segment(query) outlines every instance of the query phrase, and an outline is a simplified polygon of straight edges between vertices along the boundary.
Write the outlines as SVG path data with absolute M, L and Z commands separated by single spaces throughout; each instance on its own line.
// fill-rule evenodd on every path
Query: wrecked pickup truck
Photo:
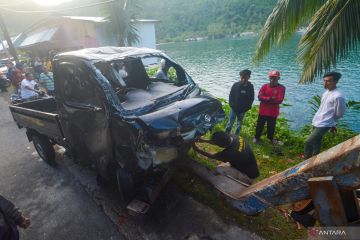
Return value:
M 152 202 L 167 173 L 177 161 L 181 161 L 178 156 L 182 151 L 186 151 L 194 140 L 224 118 L 221 102 L 200 89 L 182 67 L 160 51 L 151 49 L 139 48 L 100 47 L 58 54 L 53 60 L 55 87 L 55 97 L 35 100 L 9 106 L 13 117 L 20 128 L 25 128 L 28 139 L 33 142 L 40 157 L 48 163 L 53 163 L 55 156 L 53 145 L 59 144 L 79 159 L 95 167 L 100 180 L 116 181 L 122 197 L 127 200 L 137 199 L 147 203 Z M 169 72 L 167 79 L 156 78 L 159 63 L 164 64 Z

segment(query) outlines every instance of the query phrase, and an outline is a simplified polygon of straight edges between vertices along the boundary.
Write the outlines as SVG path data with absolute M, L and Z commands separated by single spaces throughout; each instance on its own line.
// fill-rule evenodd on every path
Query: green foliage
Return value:
M 210 187 L 200 179 L 186 169 L 180 169 L 175 174 L 175 175 L 172 179 L 183 191 L 189 194 L 194 198 L 199 201 L 215 210 L 219 216 L 232 225 L 236 223 L 242 228 L 254 232 L 258 235 L 266 239 L 272 239 L 276 240 L 283 239 L 304 239 L 306 236 L 306 232 L 304 229 L 300 230 L 296 230 L 296 225 L 292 222 L 287 221 L 276 209 L 269 209 L 265 212 L 257 216 L 246 216 L 237 211 L 224 201 L 225 200 L 216 196 Z M 237 238 L 241 239 L 241 235 Z
M 181 41 L 187 38 L 203 37 L 218 38 L 235 35 L 238 36 L 241 32 L 248 31 L 259 31 L 267 16 L 275 4 L 276 0 L 184 0 L 173 0 L 169 1 L 155 0 L 150 1 L 144 1 L 140 4 L 143 10 L 140 16 L 144 18 L 157 19 L 162 21 L 156 25 L 157 37 L 161 42 L 177 41 Z
M 321 97 L 320 95 L 316 95 L 312 97 L 310 101 L 309 99 L 309 103 L 314 114 L 317 111 L 320 106 L 321 102 Z
M 139 37 L 135 26 L 133 21 L 136 17 L 140 9 L 137 4 L 137 0 L 116 0 L 104 6 L 102 10 L 105 15 L 107 20 L 110 20 L 107 24 L 107 31 L 109 35 L 115 36 L 118 46 L 129 46 L 139 41 Z
M 148 75 L 150 78 L 154 78 L 156 77 L 156 73 L 157 73 L 159 67 L 150 67 L 152 68 L 147 68 L 146 71 Z
M 155 67 L 150 67 L 146 69 L 147 73 L 150 78 L 156 78 L 157 70 L 158 72 L 159 68 L 158 66 L 153 66 Z M 176 82 L 177 78 L 176 71 L 172 66 L 170 69 L 169 67 L 168 74 L 168 80 Z
M 300 80 L 301 83 L 306 83 L 313 82 L 316 76 L 320 76 L 324 70 L 329 71 L 331 67 L 336 67 L 336 62 L 341 58 L 345 58 L 351 50 L 355 48 L 359 45 L 360 35 L 360 30 L 358 26 L 360 25 L 360 1 L 354 0 L 319 0 L 315 1 L 307 0 L 279 0 L 277 4 L 268 18 L 263 28 L 258 44 L 256 52 L 253 58 L 254 62 L 260 62 L 275 44 L 279 45 L 287 41 L 298 28 L 308 23 L 305 34 L 302 37 L 298 46 L 297 60 L 303 67 L 303 71 Z
M 214 194 L 211 188 L 200 179 L 190 172 L 184 169 L 175 174 L 174 181 L 186 192 L 192 195 L 193 197 L 216 210 L 218 214 L 227 220 L 238 223 L 242 227 L 250 230 L 267 239 L 303 239 L 306 235 L 306 231 L 302 230 L 297 230 L 294 223 L 288 221 L 275 209 L 268 209 L 265 213 L 255 217 L 245 216 L 232 208 L 220 198 Z M 310 134 L 312 130 L 310 125 L 305 126 L 301 131 L 293 131 L 289 129 L 288 121 L 284 116 L 280 116 L 277 120 L 275 139 L 279 140 L 283 143 L 273 147 L 262 135 L 263 143 L 254 145 L 251 141 L 254 135 L 258 114 L 258 106 L 253 106 L 253 108 L 246 113 L 243 124 L 241 135 L 245 140 L 251 144 L 259 166 L 260 176 L 256 181 L 259 181 L 296 165 L 304 160 L 302 154 L 303 152 L 304 142 Z M 323 139 L 322 150 L 328 149 L 356 135 L 356 133 L 342 126 L 338 128 L 337 134 L 327 133 Z M 213 160 L 196 153 L 191 149 L 188 155 L 213 170 L 219 162 Z M 219 151 L 218 147 L 205 143 L 197 143 L 198 146 L 208 152 L 214 153 Z M 213 131 L 224 131 L 228 119 L 226 116 L 225 120 L 214 127 Z M 229 115 L 230 107 L 225 99 L 219 99 L 227 116 Z M 281 105 L 281 109 L 290 105 L 286 104 L 287 103 Z M 204 138 L 209 138 L 211 134 L 209 131 Z
M 289 128 L 288 120 L 282 115 L 278 116 L 275 134 L 275 139 L 281 143 L 276 146 L 274 148 L 266 138 L 266 136 L 262 136 L 263 144 L 252 144 L 252 140 L 255 132 L 258 114 L 258 106 L 253 106 L 252 109 L 247 112 L 244 119 L 241 135 L 250 143 L 251 143 L 259 165 L 260 171 L 260 175 L 259 180 L 263 179 L 295 165 L 303 160 L 302 156 L 304 148 L 304 142 L 311 133 L 312 129 L 311 125 L 307 125 L 299 131 L 294 131 Z M 322 151 L 330 148 L 356 135 L 357 134 L 343 125 L 339 124 L 336 134 L 328 133 L 323 137 Z M 225 128 L 228 121 L 228 116 L 230 111 L 230 107 L 225 99 L 219 99 L 221 102 L 226 115 L 225 119 L 214 127 L 212 131 L 224 131 Z M 194 153 L 193 154 L 196 158 L 201 161 L 211 168 L 213 168 L 216 162 Z M 217 149 L 205 143 L 202 147 L 211 152 L 216 152 Z M 211 133 L 209 132 L 205 135 L 206 139 L 210 137 Z M 288 106 L 286 103 L 281 105 L 281 109 Z M 265 128 L 263 134 L 267 133 Z
M 309 103 L 314 114 L 316 113 L 320 106 L 321 102 L 321 96 L 317 95 L 316 95 L 312 97 L 310 101 L 309 99 Z M 348 110 L 352 110 L 359 111 L 360 109 L 360 102 L 351 100 L 347 102 L 346 103 L 346 107 Z M 343 125 L 342 120 L 341 118 L 339 121 L 339 125 Z
M 351 100 L 347 102 L 346 105 L 346 106 L 348 109 L 357 110 L 357 111 L 360 110 L 360 102 Z

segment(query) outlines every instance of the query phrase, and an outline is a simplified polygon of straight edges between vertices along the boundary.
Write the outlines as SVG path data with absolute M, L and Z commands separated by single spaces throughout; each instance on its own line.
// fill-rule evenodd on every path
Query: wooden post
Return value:
M 359 201 L 357 197 L 356 196 L 355 191 L 351 190 L 349 191 L 340 191 L 341 196 L 343 204 L 344 204 L 344 209 L 347 217 L 347 221 L 350 223 L 352 222 L 359 221 L 360 219 L 360 210 Z
M 310 195 L 313 200 L 315 208 L 322 226 L 346 226 L 348 223 L 346 215 L 340 193 L 336 183 L 333 176 L 329 176 L 323 177 L 312 178 L 308 180 Z

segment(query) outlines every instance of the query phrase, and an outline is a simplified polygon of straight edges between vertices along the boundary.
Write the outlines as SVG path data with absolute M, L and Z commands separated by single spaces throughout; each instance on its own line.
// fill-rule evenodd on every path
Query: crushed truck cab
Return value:
M 100 179 L 116 182 L 122 195 L 127 201 L 137 196 L 143 201 L 150 202 L 154 199 L 156 186 L 159 182 L 164 183 L 163 178 L 176 162 L 181 160 L 178 156 L 187 149 L 194 140 L 224 118 L 224 114 L 221 103 L 209 94 L 203 92 L 180 65 L 159 50 L 140 48 L 101 47 L 64 53 L 55 56 L 53 60 L 55 87 L 55 98 L 47 98 L 9 106 L 13 116 L 19 127 L 26 127 L 29 140 L 33 140 L 36 149 L 41 157 L 48 162 L 53 161 L 52 144 L 59 144 L 85 162 L 95 166 Z M 160 62 L 164 62 L 169 75 L 165 80 L 157 76 Z

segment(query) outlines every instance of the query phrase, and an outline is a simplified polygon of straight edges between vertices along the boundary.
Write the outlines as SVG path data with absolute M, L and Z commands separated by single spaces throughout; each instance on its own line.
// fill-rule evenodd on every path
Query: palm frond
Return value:
M 296 30 L 298 28 L 306 21 L 310 19 L 313 14 L 318 10 L 325 1 L 326 0 L 278 0 L 277 4 L 267 19 L 262 31 L 257 45 L 257 49 L 255 53 L 253 58 L 253 62 L 257 63 L 263 60 L 265 56 L 270 50 L 273 45 L 282 43 L 289 39 Z
M 106 15 L 106 19 L 108 20 L 107 29 L 109 33 L 115 37 L 118 45 L 121 46 L 129 46 L 137 43 L 140 41 L 137 29 L 133 20 L 136 19 L 136 15 L 139 11 L 139 6 L 136 0 L 130 0 L 132 1 L 124 0 L 115 0 L 108 5 L 103 11 L 104 11 Z
M 313 82 L 316 76 L 321 75 L 324 70 L 327 71 L 332 67 L 336 67 L 336 61 L 345 57 L 346 57 L 350 50 L 357 47 L 360 42 L 360 1 L 356 0 L 328 0 L 316 13 L 312 18 L 308 28 L 301 40 L 298 49 L 298 56 L 297 61 L 301 64 L 303 64 L 303 72 L 299 82 L 306 83 Z
M 346 105 L 347 108 L 350 109 L 358 111 L 360 110 L 360 102 L 351 100 L 347 102 Z
M 311 108 L 314 113 L 317 112 L 318 108 L 319 109 L 321 102 L 321 97 L 320 95 L 316 95 L 312 97 L 308 102 L 309 103 Z

